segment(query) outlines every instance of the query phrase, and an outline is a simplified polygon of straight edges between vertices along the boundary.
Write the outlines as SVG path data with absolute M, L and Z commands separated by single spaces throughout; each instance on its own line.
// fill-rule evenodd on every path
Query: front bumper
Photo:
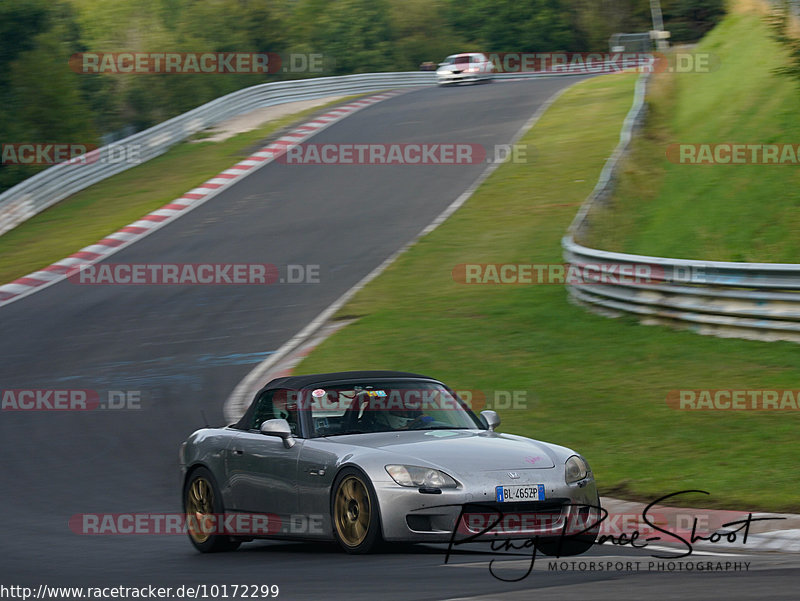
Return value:
M 591 508 L 600 505 L 594 480 L 586 480 L 572 485 L 547 486 L 546 498 L 542 501 L 519 503 L 496 503 L 493 487 L 470 488 L 465 487 L 443 491 L 439 494 L 420 493 L 418 489 L 401 487 L 393 483 L 379 482 L 374 484 L 380 507 L 384 540 L 390 541 L 421 542 L 449 542 L 455 533 L 456 541 L 472 536 L 483 540 L 558 536 L 561 532 L 576 533 L 577 524 L 591 524 L 597 521 L 597 510 Z
M 472 82 L 484 79 L 491 78 L 491 74 L 475 72 L 463 72 L 459 73 L 445 72 L 437 72 L 437 83 L 441 85 L 442 84 L 464 82 Z

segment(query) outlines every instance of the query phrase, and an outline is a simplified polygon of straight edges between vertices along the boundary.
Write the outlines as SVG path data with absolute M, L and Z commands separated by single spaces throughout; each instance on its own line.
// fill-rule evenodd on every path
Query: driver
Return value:
M 387 413 L 387 419 L 393 430 L 401 429 L 405 430 L 417 428 L 425 425 L 433 421 L 433 417 L 429 416 L 419 409 L 405 409 L 403 410 L 392 410 Z
M 366 391 L 359 394 L 356 398 L 356 402 L 360 408 L 360 416 L 357 421 L 361 427 L 376 430 L 407 430 L 422 427 L 435 419 L 418 408 L 413 408 L 393 406 L 391 402 L 387 402 L 387 397 L 383 395 L 373 395 Z

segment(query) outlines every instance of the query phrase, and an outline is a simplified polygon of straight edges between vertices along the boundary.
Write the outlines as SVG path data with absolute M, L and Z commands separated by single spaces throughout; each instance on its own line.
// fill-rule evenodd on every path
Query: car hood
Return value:
M 436 71 L 442 72 L 463 71 L 468 69 L 473 65 L 470 63 L 452 63 L 454 64 L 449 64 L 439 67 Z
M 553 453 L 545 443 L 486 431 L 422 430 L 418 431 L 374 433 L 332 437 L 328 440 L 383 451 L 398 457 L 395 461 L 406 463 L 415 460 L 419 463 L 436 466 L 448 472 L 471 473 L 482 471 L 542 469 L 554 468 Z

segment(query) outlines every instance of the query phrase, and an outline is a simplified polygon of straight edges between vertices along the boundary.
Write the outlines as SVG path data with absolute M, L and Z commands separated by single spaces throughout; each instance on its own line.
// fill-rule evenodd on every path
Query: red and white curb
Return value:
M 169 203 L 87 247 L 47 267 L 0 286 L 0 307 L 39 291 L 64 279 L 82 266 L 96 263 L 141 239 L 206 202 L 233 184 L 284 154 L 287 150 L 308 139 L 324 129 L 361 109 L 403 92 L 396 90 L 359 99 L 331 110 L 295 128 L 255 153 Z

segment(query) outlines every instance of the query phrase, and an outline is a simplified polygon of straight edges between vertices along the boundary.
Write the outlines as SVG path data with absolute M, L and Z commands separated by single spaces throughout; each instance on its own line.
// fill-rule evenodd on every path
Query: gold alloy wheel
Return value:
M 363 542 L 367 535 L 369 527 L 371 514 L 371 507 L 369 493 L 365 485 L 360 478 L 351 475 L 346 477 L 340 484 L 337 490 L 334 505 L 334 521 L 337 532 L 344 543 L 350 547 L 356 547 Z
M 210 483 L 204 477 L 198 477 L 191 484 L 188 493 L 186 503 L 187 527 L 191 538 L 199 544 L 203 543 L 209 539 L 213 531 L 214 518 L 213 513 L 213 490 Z

